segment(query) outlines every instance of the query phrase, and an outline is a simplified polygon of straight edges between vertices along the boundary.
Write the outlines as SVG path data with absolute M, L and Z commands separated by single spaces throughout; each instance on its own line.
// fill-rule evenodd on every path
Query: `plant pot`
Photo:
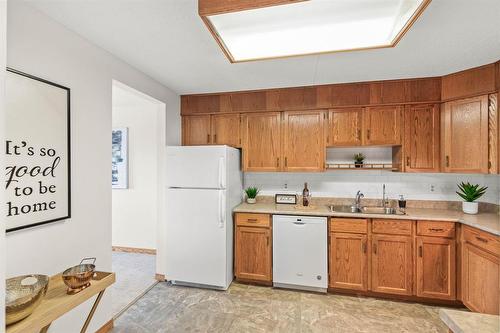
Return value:
M 469 214 L 477 214 L 478 212 L 478 202 L 463 202 L 462 208 L 464 213 Z
M 361 168 L 363 166 L 363 162 L 354 162 L 355 166 L 355 168 Z
M 246 202 L 250 204 L 255 204 L 256 202 L 256 198 L 248 198 L 247 197 Z

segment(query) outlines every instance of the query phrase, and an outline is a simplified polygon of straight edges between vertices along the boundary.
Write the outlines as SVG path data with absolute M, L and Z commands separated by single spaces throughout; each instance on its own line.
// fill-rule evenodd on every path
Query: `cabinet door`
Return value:
M 401 145 L 401 120 L 402 106 L 379 106 L 377 107 L 367 107 L 363 113 L 363 143 L 366 145 Z
M 454 300 L 456 295 L 456 276 L 455 265 L 456 255 L 455 240 L 438 237 L 424 237 L 420 236 L 416 238 L 417 244 L 417 258 L 416 262 L 417 282 L 417 296 L 430 298 Z
M 212 115 L 211 122 L 211 127 L 212 143 L 218 145 L 226 145 L 239 148 L 241 146 L 240 127 L 240 114 L 221 114 L 219 115 Z
M 404 125 L 405 129 L 404 160 L 405 165 L 404 172 L 439 172 L 440 167 L 439 150 L 440 145 L 439 124 L 439 105 L 414 105 L 407 106 L 404 112 Z
M 250 227 L 237 227 L 235 241 L 235 274 L 237 278 L 260 281 L 272 282 L 272 257 L 271 236 L 271 232 L 269 228 Z
M 412 258 L 412 242 L 410 236 L 380 235 L 373 234 L 372 239 L 372 256 L 371 263 L 372 291 L 384 293 L 410 295 L 412 294 L 412 271 L 413 267 Z
M 361 140 L 362 108 L 353 108 L 351 109 L 335 109 L 329 111 L 329 120 L 327 134 L 327 146 L 356 146 L 361 145 Z
M 476 97 L 455 101 L 445 103 L 442 117 L 443 137 L 443 148 L 444 172 L 475 173 L 488 173 L 488 96 L 480 96 Z
M 464 243 L 462 257 L 462 302 L 470 309 L 478 312 L 499 315 L 500 288 L 499 286 L 500 272 L 500 261 L 498 257 L 480 249 L 468 243 Z
M 325 151 L 323 123 L 323 119 L 326 114 L 321 111 L 300 111 L 296 112 L 284 112 L 284 136 L 283 140 L 284 154 L 284 171 L 320 171 L 324 170 L 325 158 Z
M 243 151 L 244 171 L 281 171 L 281 117 L 279 112 L 267 112 L 265 113 L 249 113 L 242 116 L 243 130 Z
M 211 140 L 210 131 L 210 115 L 201 115 L 197 116 L 182 116 L 182 145 L 205 145 L 210 144 Z
M 346 289 L 367 291 L 367 236 L 360 234 L 336 233 L 331 233 L 330 236 L 329 274 L 329 286 L 333 288 L 341 288 Z

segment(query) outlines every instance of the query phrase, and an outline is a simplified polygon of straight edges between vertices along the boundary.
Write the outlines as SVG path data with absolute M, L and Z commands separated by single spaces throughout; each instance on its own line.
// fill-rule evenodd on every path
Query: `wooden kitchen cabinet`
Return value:
M 272 233 L 270 221 L 270 215 L 264 214 L 236 214 L 234 271 L 237 279 L 244 280 L 267 282 L 272 282 Z
M 323 122 L 326 115 L 323 111 L 293 111 L 293 112 L 283 112 L 283 127 L 284 131 L 283 140 L 283 166 L 285 171 L 323 171 L 325 162 L 325 146 Z
M 455 239 L 439 237 L 417 236 L 416 241 L 416 275 L 417 285 L 416 296 L 437 299 L 443 299 L 452 300 L 456 299 L 456 269 L 455 265 L 456 259 L 456 250 Z
M 363 118 L 362 122 L 363 130 L 363 136 L 362 140 L 364 145 L 401 145 L 401 134 L 402 128 L 401 124 L 402 118 L 402 106 L 377 106 L 375 107 L 366 107 L 363 113 Z
M 412 243 L 412 238 L 407 236 L 372 234 L 371 273 L 371 290 L 375 292 L 405 295 L 412 295 L 412 272 L 413 268 Z
M 240 114 L 222 114 L 218 115 L 211 115 L 211 127 L 212 143 L 216 145 L 226 145 L 238 148 L 241 147 L 241 137 Z
M 476 97 L 452 101 L 444 103 L 444 108 L 441 122 L 442 126 L 443 158 L 443 170 L 447 172 L 470 173 L 488 173 L 488 96 L 485 95 Z
M 182 116 L 182 145 L 207 145 L 211 143 L 211 136 L 210 132 L 211 128 L 210 115 L 197 115 L 193 116 Z
M 414 105 L 406 106 L 404 113 L 404 128 L 405 132 L 404 139 L 404 172 L 439 172 L 440 168 L 440 159 L 439 155 L 440 139 L 440 124 L 439 119 L 440 109 L 438 104 L 431 104 L 427 105 Z
M 330 270 L 329 279 L 329 287 L 364 291 L 368 290 L 368 259 L 367 252 L 368 240 L 366 234 L 336 233 L 330 233 L 329 238 L 329 266 Z
M 357 146 L 361 145 L 362 117 L 363 108 L 349 108 L 345 109 L 333 109 L 329 111 L 328 116 L 327 139 L 327 146 L 335 147 L 350 146 Z
M 243 171 L 280 171 L 282 166 L 281 153 L 281 114 L 278 112 L 267 112 L 265 113 L 250 113 L 242 115 L 243 145 Z
M 500 291 L 500 252 L 500 241 L 499 237 L 468 227 L 464 227 L 462 235 L 462 276 L 461 280 L 462 286 L 462 301 L 470 310 L 478 312 L 499 315 Z

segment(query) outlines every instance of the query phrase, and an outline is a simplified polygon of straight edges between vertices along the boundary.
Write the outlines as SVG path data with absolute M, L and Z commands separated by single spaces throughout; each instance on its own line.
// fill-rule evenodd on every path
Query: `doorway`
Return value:
M 111 169 L 112 183 L 112 243 L 113 247 L 112 260 L 113 270 L 118 277 L 113 287 L 113 314 L 115 319 L 155 284 L 156 262 L 156 254 L 158 246 L 158 230 L 161 175 L 161 164 L 162 138 L 165 134 L 164 114 L 166 110 L 165 104 L 117 81 L 113 81 L 112 92 L 112 165 Z

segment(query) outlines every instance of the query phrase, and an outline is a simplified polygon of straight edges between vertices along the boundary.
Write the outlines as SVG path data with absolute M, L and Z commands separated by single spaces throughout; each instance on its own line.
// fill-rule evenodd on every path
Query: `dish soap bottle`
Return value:
M 309 204 L 309 192 L 307 182 L 304 184 L 304 188 L 302 194 L 303 206 L 308 206 Z

